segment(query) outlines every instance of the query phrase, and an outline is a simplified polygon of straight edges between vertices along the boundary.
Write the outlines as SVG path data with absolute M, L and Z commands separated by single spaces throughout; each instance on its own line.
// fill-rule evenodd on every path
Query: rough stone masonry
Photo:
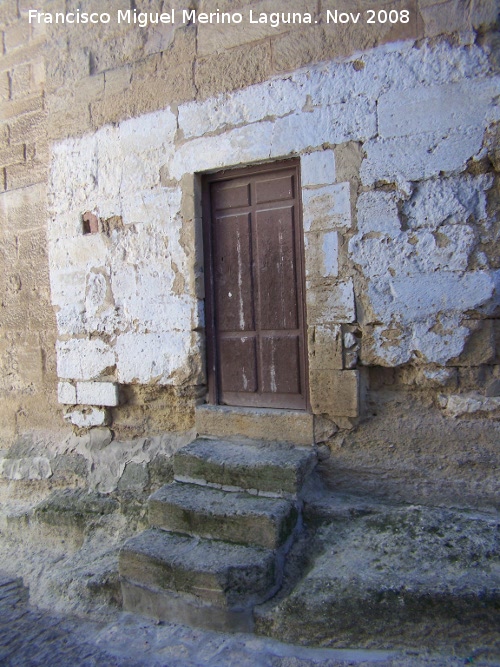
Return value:
M 411 2 L 409 23 L 333 26 L 324 17 L 335 8 L 326 0 L 311 8 L 302 0 L 290 3 L 290 11 L 311 11 L 315 23 L 270 25 L 165 24 L 142 27 L 126 23 L 93 26 L 29 23 L 27 3 L 7 0 L 0 10 L 3 39 L 0 87 L 2 118 L 0 129 L 3 189 L 0 195 L 1 252 L 6 266 L 1 284 L 0 335 L 2 354 L 2 469 L 5 495 L 36 488 L 41 495 L 56 486 L 79 485 L 107 492 L 122 488 L 143 491 L 152 487 L 159 466 L 168 469 L 170 454 L 194 437 L 194 408 L 206 395 L 203 247 L 200 177 L 207 172 L 295 157 L 300 160 L 310 407 L 316 418 L 316 443 L 326 442 L 324 474 L 332 482 L 405 499 L 494 504 L 500 406 L 498 341 L 499 329 L 498 174 L 499 98 L 497 2 Z M 270 12 L 269 2 L 231 3 L 233 11 Z M 40 11 L 68 11 L 73 5 L 56 0 L 40 3 Z M 127 2 L 116 0 L 106 8 L 111 14 L 129 9 Z M 157 10 L 154 2 L 135 2 L 137 10 Z M 405 2 L 393 2 L 385 9 L 406 10 Z M 198 2 L 197 10 L 212 11 L 212 2 Z

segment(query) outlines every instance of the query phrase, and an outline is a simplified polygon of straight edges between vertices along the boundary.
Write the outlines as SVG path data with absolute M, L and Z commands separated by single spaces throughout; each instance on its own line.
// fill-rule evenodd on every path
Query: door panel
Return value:
M 259 313 L 261 329 L 268 330 L 289 330 L 298 328 L 298 319 L 297 315 L 298 301 L 295 266 L 293 211 L 292 207 L 259 211 L 255 214 L 256 262 L 256 278 L 258 282 L 259 302 Z
M 219 331 L 245 331 L 254 329 L 253 304 L 253 288 L 251 274 L 250 218 L 249 213 L 232 216 L 217 216 L 215 221 L 214 250 L 214 267 L 216 294 L 216 314 Z
M 299 341 L 297 336 L 262 335 L 261 340 L 262 391 L 281 394 L 298 394 L 300 389 Z
M 210 175 L 204 178 L 204 214 L 207 328 L 209 387 L 211 401 L 219 404 L 303 409 L 307 408 L 306 355 L 304 330 L 303 277 L 303 257 L 298 160 Z

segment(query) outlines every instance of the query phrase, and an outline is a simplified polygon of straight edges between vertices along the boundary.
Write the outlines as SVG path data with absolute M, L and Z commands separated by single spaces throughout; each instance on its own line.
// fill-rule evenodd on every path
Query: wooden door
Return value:
M 298 160 L 249 169 L 229 171 L 207 176 L 204 180 L 204 210 L 207 326 L 209 389 L 211 402 L 226 405 L 305 409 L 307 405 L 306 357 L 304 325 L 303 253 Z

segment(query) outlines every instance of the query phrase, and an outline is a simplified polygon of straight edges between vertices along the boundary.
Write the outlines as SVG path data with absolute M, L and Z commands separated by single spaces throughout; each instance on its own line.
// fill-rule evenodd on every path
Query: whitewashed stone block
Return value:
M 102 341 L 97 339 L 93 340 L 74 339 L 67 341 L 58 341 L 56 345 L 57 357 L 57 370 L 59 378 L 64 378 L 78 380 L 91 380 L 97 377 L 107 368 L 115 365 L 115 352 L 111 347 Z
M 391 236 L 399 234 L 401 226 L 399 218 L 397 205 L 398 199 L 397 193 L 378 190 L 363 193 L 358 197 L 357 206 L 357 221 L 358 231 L 360 235 L 372 232 L 380 232 L 386 235 Z
M 444 136 L 440 133 L 425 133 L 407 137 L 399 137 L 388 139 L 377 139 L 366 142 L 364 148 L 367 155 L 361 166 L 361 177 L 364 185 L 371 185 L 377 181 L 382 180 L 403 184 L 409 181 L 416 181 L 436 176 L 441 172 L 451 172 L 463 168 L 468 159 L 479 151 L 482 144 L 483 128 L 468 128 L 470 129 L 451 131 Z
M 325 185 L 333 184 L 336 180 L 335 163 L 335 157 L 332 150 L 325 150 L 303 155 L 301 159 L 301 179 L 302 187 Z
M 76 382 L 77 403 L 81 405 L 108 406 L 116 406 L 119 404 L 118 385 L 111 382 Z
M 391 91 L 381 96 L 378 101 L 379 135 L 386 138 L 416 134 L 423 132 L 441 132 L 459 127 L 475 126 L 480 127 L 484 126 L 486 120 L 492 122 L 500 116 L 500 108 L 493 102 L 500 92 L 500 78 L 496 77 L 491 79 L 480 80 L 437 86 L 418 86 L 405 91 Z M 467 99 L 475 100 L 473 104 L 464 104 Z
M 428 180 L 418 184 L 409 201 L 405 203 L 403 209 L 407 219 L 408 227 L 415 229 L 424 227 L 436 229 L 444 222 L 448 224 L 465 223 L 471 215 L 477 221 L 487 218 L 486 199 L 486 192 L 492 185 L 492 175 L 481 175 L 477 177 L 462 174 L 462 175 L 445 179 Z
M 77 399 L 76 388 L 72 383 L 66 382 L 58 382 L 58 402 L 62 404 L 66 404 L 73 405 L 77 403 Z
M 341 183 L 336 185 L 326 186 L 312 190 L 304 189 L 302 193 L 303 207 L 303 224 L 305 232 L 324 230 L 333 230 L 336 228 L 347 228 L 351 226 L 350 191 L 350 183 Z
M 107 425 L 109 420 L 108 410 L 94 407 L 88 407 L 86 408 L 78 408 L 67 412 L 64 416 L 65 420 L 68 421 L 79 428 L 89 428 Z
M 339 264 L 338 260 L 339 240 L 338 232 L 334 231 L 328 231 L 324 232 L 310 232 L 305 235 L 305 257 L 306 279 L 310 280 L 326 278 L 333 278 L 338 276 Z

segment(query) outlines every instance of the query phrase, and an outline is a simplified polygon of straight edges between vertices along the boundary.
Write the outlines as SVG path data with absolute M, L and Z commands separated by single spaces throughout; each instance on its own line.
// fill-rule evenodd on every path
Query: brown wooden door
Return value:
M 204 183 L 206 286 L 208 357 L 210 399 L 214 403 L 229 405 L 305 409 L 307 402 L 303 293 L 303 255 L 300 210 L 299 168 L 297 160 L 251 169 L 230 171 L 207 176 Z

